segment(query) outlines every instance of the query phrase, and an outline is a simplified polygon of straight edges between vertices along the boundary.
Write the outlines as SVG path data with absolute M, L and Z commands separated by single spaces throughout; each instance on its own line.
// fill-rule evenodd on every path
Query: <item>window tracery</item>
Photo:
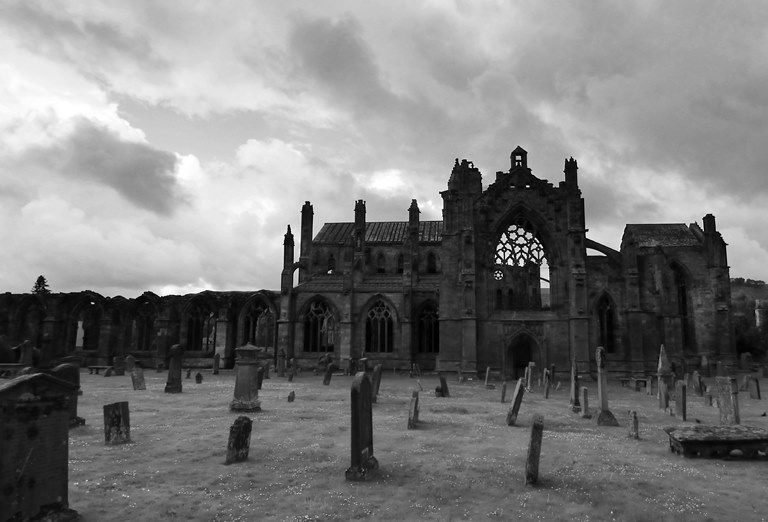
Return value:
M 381 299 L 372 306 L 367 315 L 366 322 L 366 352 L 392 352 L 394 344 L 394 323 L 392 313 L 387 305 Z

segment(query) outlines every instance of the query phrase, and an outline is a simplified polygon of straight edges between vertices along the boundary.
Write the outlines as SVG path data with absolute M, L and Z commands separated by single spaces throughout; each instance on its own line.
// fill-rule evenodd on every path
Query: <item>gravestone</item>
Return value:
M 576 358 L 572 359 L 571 374 L 570 402 L 572 412 L 577 413 L 581 410 L 581 406 L 579 402 L 579 384 L 577 364 L 575 359 Z
M 526 388 L 529 393 L 531 390 L 531 380 L 532 382 L 531 370 L 530 366 L 526 366 L 524 372 L 524 384 Z
M 69 363 L 65 363 L 57 366 L 50 371 L 50 375 L 63 380 L 75 386 L 76 390 L 80 391 L 80 370 L 79 365 Z M 86 420 L 78 416 L 78 393 L 74 393 L 69 402 L 69 427 L 71 428 L 84 425 Z
M 646 394 L 650 396 L 654 396 L 654 382 L 656 378 L 654 375 L 650 374 L 646 376 L 646 383 L 647 381 L 646 388 Z
M 544 398 L 547 399 L 549 398 L 550 389 L 551 383 L 551 379 L 549 369 L 544 368 Z
M 675 411 L 678 418 L 683 421 L 687 421 L 687 387 L 684 381 L 676 381 L 676 399 L 675 401 L 676 407 Z
M 374 368 L 372 376 L 371 389 L 372 396 L 371 397 L 371 401 L 376 404 L 381 381 L 382 372 L 383 364 L 377 364 Z
M 507 381 L 503 381 L 502 385 L 501 394 L 501 403 L 505 403 L 506 399 L 507 387 Z
M 589 412 L 588 397 L 589 393 L 587 387 L 581 387 L 582 404 L 581 407 L 581 417 L 587 419 L 591 418 L 591 414 Z
M 112 365 L 105 370 L 104 377 L 109 377 L 113 376 L 114 372 Z
M 715 379 L 718 395 L 718 405 L 720 413 L 720 425 L 733 425 L 740 424 L 740 419 L 738 399 L 738 389 L 736 383 L 736 379 L 732 377 L 716 377 Z
M 523 397 L 525 390 L 525 385 L 523 379 L 518 379 L 514 392 L 512 403 L 512 405 L 509 410 L 506 418 L 506 422 L 508 426 L 514 425 L 518 416 Z
M 440 386 L 436 387 L 435 394 L 436 397 L 450 397 L 448 386 L 444 375 L 439 374 Z
M 263 382 L 265 369 L 264 367 L 259 365 L 256 370 L 256 376 L 257 390 L 261 390 Z
M 328 386 L 330 383 L 332 378 L 333 372 L 333 367 L 332 363 L 329 363 L 326 368 L 324 375 L 323 384 L 324 385 Z
M 413 391 L 412 396 L 409 407 L 409 414 L 407 428 L 410 429 L 415 429 L 418 421 L 419 411 L 419 391 Z
M 239 416 L 230 428 L 225 464 L 228 464 L 245 461 L 248 457 L 252 427 L 252 420 L 245 416 Z
M 485 377 L 485 381 L 484 383 L 487 388 L 488 385 L 488 381 L 490 373 L 490 367 L 487 367 Z
M 259 350 L 254 346 L 250 345 L 246 345 L 236 349 L 237 356 L 236 365 L 236 380 L 235 384 L 234 397 L 230 404 L 230 411 L 237 411 L 252 412 L 261 411 L 260 402 L 258 398 L 259 382 L 258 374 L 260 369 L 256 357 Z
M 748 383 L 748 387 L 750 398 L 759 400 L 761 399 L 761 395 L 759 381 L 756 377 L 750 377 Z
M 556 368 L 555 364 L 551 364 L 549 369 L 550 371 L 550 375 L 551 385 L 553 385 L 554 386 L 556 382 L 556 378 L 555 369 Z
M 598 396 L 599 410 L 597 416 L 597 424 L 600 426 L 619 426 L 618 421 L 610 410 L 608 402 L 607 378 L 605 366 L 607 361 L 605 348 L 601 346 L 596 349 L 596 355 L 598 378 Z
M 263 379 L 270 379 L 270 372 L 272 365 L 271 360 L 264 365 L 264 375 Z
M 691 384 L 694 392 L 698 396 L 703 396 L 703 386 L 702 379 L 698 371 L 694 371 L 691 375 Z
M 669 394 L 669 390 L 674 388 L 675 377 L 670 363 L 666 354 L 664 345 L 662 344 L 660 348 L 657 370 L 657 375 L 659 382 L 659 390 L 662 390 L 661 381 L 664 381 L 667 392 Z
M 373 395 L 370 379 L 365 372 L 358 372 L 353 381 L 351 389 L 351 464 L 345 473 L 346 480 L 355 481 L 364 481 L 370 478 L 380 465 L 374 455 L 373 440 L 372 407 L 371 399 Z
M 146 390 L 145 378 L 142 367 L 135 366 L 131 372 L 131 376 L 132 384 L 134 390 Z
M 178 344 L 174 344 L 169 351 L 169 367 L 166 386 L 165 387 L 165 393 L 182 393 L 182 380 L 181 376 L 182 368 L 182 347 Z
M 192 370 L 193 369 L 189 368 L 186 371 L 186 378 L 189 379 L 191 378 L 191 374 Z
M 136 360 L 134 356 L 130 355 L 129 355 L 124 358 L 125 367 L 125 371 L 130 372 L 135 368 L 136 364 Z
M 638 419 L 636 411 L 629 411 L 629 438 L 635 439 L 639 439 L 639 426 Z
M 131 442 L 130 437 L 130 428 L 129 405 L 128 401 L 122 401 L 103 406 L 104 423 L 105 443 L 108 445 L 116 445 Z
M 218 375 L 220 370 L 220 363 L 221 355 L 218 353 L 216 353 L 213 358 L 213 363 L 212 374 L 214 375 Z
M 203 381 L 203 375 L 199 372 L 197 372 L 195 376 L 196 385 L 197 384 L 201 384 Z
M 125 356 L 113 356 L 113 364 L 114 374 L 117 376 L 124 376 L 126 368 L 125 361 Z
M 543 416 L 540 414 L 535 414 L 533 417 L 531 432 L 526 463 L 526 485 L 533 485 L 537 483 L 538 479 L 540 457 L 543 431 Z
M 535 362 L 531 361 L 528 364 L 529 371 L 528 372 L 528 379 L 527 383 L 528 391 L 532 391 L 534 384 L 534 375 L 536 366 Z
M 295 374 L 295 369 L 292 367 L 288 369 L 288 382 L 292 382 Z
M 464 378 L 462 373 L 461 368 L 458 368 L 457 373 L 457 382 L 461 383 L 464 382 Z
M 286 353 L 282 347 L 278 352 L 277 367 L 278 377 L 285 377 L 286 361 Z
M 667 383 L 666 379 L 659 379 L 658 393 L 659 409 L 666 410 L 669 406 L 669 392 L 667 387 Z
M 288 402 L 294 402 L 295 398 L 295 391 L 291 391 L 288 396 Z

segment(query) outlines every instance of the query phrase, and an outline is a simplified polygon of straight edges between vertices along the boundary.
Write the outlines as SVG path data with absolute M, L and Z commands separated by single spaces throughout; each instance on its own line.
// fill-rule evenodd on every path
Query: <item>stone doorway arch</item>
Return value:
M 505 349 L 504 356 L 504 378 L 508 380 L 515 380 L 523 377 L 525 373 L 525 369 L 530 362 L 534 362 L 539 370 L 541 362 L 539 342 L 530 334 L 526 332 L 521 332 L 511 338 Z

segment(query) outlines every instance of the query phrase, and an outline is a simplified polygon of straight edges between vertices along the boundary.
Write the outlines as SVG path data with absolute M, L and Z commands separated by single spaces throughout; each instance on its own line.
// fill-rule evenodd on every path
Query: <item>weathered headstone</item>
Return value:
M 381 380 L 383 365 L 378 363 L 374 368 L 372 375 L 371 390 L 372 394 L 371 401 L 376 404 L 379 391 Z
M 555 370 L 556 366 L 555 364 L 551 364 L 549 369 L 550 371 L 550 375 L 551 385 L 554 386 L 556 382 L 560 381 L 556 381 L 556 377 Z
M 633 439 L 639 439 L 639 426 L 638 419 L 636 411 L 629 411 L 629 437 Z
M 581 387 L 582 404 L 581 407 L 581 417 L 587 419 L 591 418 L 591 414 L 589 412 L 588 398 L 589 394 L 587 387 Z
M 252 420 L 245 416 L 240 416 L 234 422 L 230 429 L 229 437 L 227 447 L 227 452 L 225 464 L 240 462 L 247 460 L 249 452 L 250 440 L 252 428 Z
M 326 368 L 324 374 L 323 385 L 330 385 L 333 373 L 333 367 L 332 363 L 329 363 Z
M 525 385 L 523 379 L 518 379 L 514 392 L 512 403 L 507 415 L 506 420 L 507 425 L 510 426 L 514 425 L 518 416 L 523 397 L 525 390 Z
M 676 398 L 675 402 L 676 406 L 675 411 L 676 411 L 676 415 L 680 420 L 685 421 L 687 420 L 687 387 L 684 381 L 680 380 L 676 382 Z
M 186 371 L 186 379 L 190 379 L 191 378 L 191 374 L 192 370 L 193 369 L 189 368 Z
M 125 367 L 125 371 L 130 372 L 136 367 L 136 360 L 134 356 L 129 354 L 129 355 L 125 357 L 124 361 Z
M 410 399 L 409 412 L 408 422 L 407 429 L 415 429 L 418 422 L 419 410 L 419 391 L 413 391 L 411 401 Z
M 182 350 L 180 344 L 174 344 L 169 351 L 169 367 L 166 386 L 165 387 L 165 393 L 182 393 L 182 381 L 181 377 L 182 367 Z
M 760 400 L 761 396 L 760 387 L 758 378 L 754 377 L 750 377 L 748 384 L 749 394 L 751 399 L 755 399 Z
M 259 365 L 256 370 L 257 388 L 257 389 L 261 391 L 263 382 L 265 369 L 264 366 Z
M 278 377 L 284 377 L 286 368 L 286 353 L 282 347 L 278 352 L 277 365 L 277 369 Z
M 544 398 L 547 399 L 549 398 L 550 389 L 551 383 L 551 379 L 549 371 L 549 369 L 544 369 Z
M 533 377 L 535 367 L 535 363 L 531 361 L 528 365 L 527 379 L 527 383 L 526 384 L 529 392 L 533 389 L 534 378 Z
M 715 377 L 718 395 L 718 405 L 720 413 L 720 425 L 733 425 L 740 424 L 740 419 L 738 399 L 738 389 L 736 383 L 736 379 L 732 377 Z
M 649 373 L 646 377 L 646 394 L 650 396 L 654 396 L 654 382 L 656 378 L 654 375 L 650 374 Z
M 272 366 L 272 362 L 270 361 L 264 365 L 264 374 L 263 379 L 270 379 L 270 371 Z
M 674 387 L 674 382 L 675 378 L 663 344 L 660 347 L 657 369 L 657 375 L 659 382 L 659 390 L 662 390 L 661 381 L 665 381 L 667 392 Z M 660 392 L 659 397 L 660 399 Z
M 346 480 L 355 481 L 363 481 L 370 478 L 379 465 L 374 455 L 373 440 L 372 407 L 371 399 L 373 395 L 370 380 L 365 372 L 357 372 L 351 387 L 351 464 L 345 473 Z
M 295 391 L 291 391 L 288 396 L 288 402 L 294 402 L 295 398 Z
M 124 376 L 126 367 L 125 364 L 125 356 L 113 356 L 113 368 L 115 376 Z
M 113 445 L 127 443 L 131 442 L 130 437 L 130 428 L 129 405 L 130 404 L 126 401 L 103 405 L 105 442 L 108 445 Z
M 487 367 L 485 377 L 485 381 L 484 383 L 487 388 L 488 385 L 488 381 L 490 373 L 490 367 Z
M 213 362 L 212 373 L 214 375 L 218 375 L 220 370 L 220 363 L 221 355 L 218 353 L 216 353 L 213 358 Z
M 197 372 L 195 376 L 196 385 L 197 384 L 201 384 L 203 381 L 203 375 L 199 372 Z
M 80 390 L 80 372 L 79 365 L 70 363 L 65 363 L 57 366 L 50 371 L 51 375 L 67 382 L 74 386 L 76 390 Z M 74 393 L 70 398 L 69 403 L 69 427 L 71 428 L 84 425 L 86 420 L 78 416 L 78 393 Z
M 236 349 L 237 356 L 236 365 L 236 380 L 235 384 L 234 397 L 230 404 L 230 410 L 250 412 L 260 411 L 260 401 L 258 398 L 259 382 L 259 378 L 258 374 L 260 369 L 256 357 L 258 350 L 255 346 L 250 345 L 246 345 Z
M 538 479 L 540 457 L 543 431 L 543 416 L 536 413 L 533 417 L 531 432 L 526 463 L 526 485 L 533 485 L 537 483 Z
M 288 382 L 292 382 L 295 374 L 295 369 L 292 367 L 288 369 Z
M 577 413 L 581 410 L 581 406 L 579 402 L 579 386 L 578 371 L 577 364 L 574 357 L 572 360 L 571 373 L 571 378 L 570 401 L 571 410 L 575 413 Z
M 448 386 L 444 375 L 439 374 L 440 386 L 436 388 L 435 393 L 436 397 L 450 397 Z
M 694 371 L 691 375 L 690 379 L 692 388 L 694 392 L 698 396 L 703 396 L 703 385 L 701 377 L 699 371 Z
M 142 367 L 135 366 L 131 372 L 131 376 L 132 384 L 134 390 L 146 390 L 145 378 Z
M 605 366 L 607 361 L 605 348 L 601 346 L 596 349 L 596 355 L 598 378 L 598 396 L 599 410 L 597 416 L 597 424 L 601 426 L 619 426 L 618 421 L 610 410 L 608 402 L 607 378 Z
M 507 387 L 507 381 L 503 381 L 502 385 L 501 394 L 501 403 L 505 403 L 506 399 Z
M 666 410 L 669 406 L 669 392 L 667 386 L 667 379 L 659 379 L 658 393 L 659 409 Z

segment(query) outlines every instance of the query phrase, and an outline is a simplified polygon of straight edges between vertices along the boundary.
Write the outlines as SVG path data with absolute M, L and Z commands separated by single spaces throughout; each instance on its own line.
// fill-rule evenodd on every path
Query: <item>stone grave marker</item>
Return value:
M 345 473 L 346 480 L 355 481 L 364 481 L 370 478 L 380 465 L 374 455 L 373 440 L 372 407 L 371 399 L 373 395 L 370 379 L 365 372 L 358 372 L 353 381 L 351 389 L 351 464 Z
M 126 367 L 125 362 L 125 356 L 113 356 L 113 368 L 115 376 L 124 376 Z
M 443 374 L 439 374 L 440 386 L 436 387 L 435 394 L 436 397 L 450 397 L 448 386 L 445 378 Z
M 218 375 L 220 370 L 220 363 L 221 355 L 218 353 L 216 353 L 213 358 L 213 363 L 212 374 L 214 375 Z
M 125 371 L 130 372 L 135 368 L 136 364 L 136 360 L 134 356 L 129 354 L 129 355 L 125 357 L 124 361 L 125 365 Z
M 485 375 L 485 380 L 484 384 L 487 388 L 490 372 L 490 367 L 487 367 Z
M 581 417 L 587 419 L 591 418 L 591 414 L 589 412 L 588 398 L 589 394 L 587 387 L 581 387 L 582 404 L 581 405 Z
M 551 378 L 549 369 L 544 368 L 544 398 L 546 399 L 550 398 L 549 397 L 551 382 Z
M 638 419 L 636 411 L 629 411 L 629 432 L 628 437 L 634 439 L 639 439 L 639 426 Z
M 514 392 L 512 403 L 507 415 L 506 420 L 507 425 L 510 426 L 514 425 L 517 419 L 522 401 L 525 390 L 525 385 L 523 379 L 518 379 Z
M 748 384 L 749 394 L 751 399 L 755 399 L 760 400 L 761 396 L 760 387 L 758 378 L 753 376 L 749 378 Z
M 675 411 L 678 418 L 683 421 L 687 421 L 687 387 L 684 381 L 680 380 L 676 382 L 676 402 L 675 400 L 676 407 Z
M 505 403 L 506 399 L 507 387 L 507 381 L 503 381 L 501 391 L 501 403 Z
M 197 372 L 195 376 L 195 380 L 196 384 L 201 384 L 203 381 L 203 375 L 199 372 Z
M 288 402 L 294 402 L 295 398 L 295 391 L 291 391 L 288 396 Z
M 654 375 L 650 374 L 646 376 L 646 394 L 650 396 L 654 396 L 654 379 L 655 379 Z
M 381 381 L 382 372 L 383 364 L 377 364 L 374 368 L 372 376 L 371 389 L 372 394 L 371 399 L 372 403 L 376 403 Z
M 134 390 L 146 390 L 145 378 L 143 370 L 141 367 L 135 366 L 131 372 L 131 376 L 132 384 Z
M 541 449 L 543 430 L 543 416 L 540 414 L 534 414 L 532 423 L 531 432 L 526 462 L 526 485 L 534 485 L 538 482 L 539 466 Z
M 329 363 L 326 368 L 324 375 L 323 384 L 327 386 L 330 385 L 333 373 L 333 364 Z
M 659 409 L 666 410 L 669 406 L 669 392 L 667 386 L 667 380 L 659 378 L 659 382 L 658 391 Z
M 280 348 L 279 352 L 278 350 L 277 369 L 278 377 L 284 377 L 286 368 L 286 354 L 283 348 Z
M 165 393 L 182 393 L 182 381 L 181 377 L 182 367 L 182 350 L 180 344 L 174 344 L 169 351 L 169 367 L 166 386 L 165 387 Z
M 738 399 L 738 389 L 736 383 L 736 379 L 732 377 L 715 377 L 718 395 L 718 405 L 720 413 L 720 425 L 733 425 L 740 424 L 740 419 Z
M 240 462 L 247 460 L 249 452 L 250 440 L 252 428 L 252 420 L 245 416 L 239 416 L 230 428 L 225 464 Z
M 65 363 L 57 366 L 50 371 L 50 375 L 63 380 L 75 386 L 76 390 L 80 391 L 80 370 L 79 365 L 70 363 Z M 69 427 L 71 428 L 84 425 L 86 420 L 78 416 L 78 393 L 74 393 L 70 398 L 69 403 Z
M 256 370 L 257 388 L 257 389 L 261 391 L 263 382 L 265 369 L 264 366 L 262 366 L 258 365 Z
M 581 410 L 581 406 L 579 400 L 579 391 L 580 393 L 579 384 L 577 364 L 575 359 L 576 358 L 572 359 L 571 372 L 570 404 L 572 412 L 577 413 Z
M 237 356 L 236 367 L 236 380 L 235 384 L 234 397 L 230 404 L 230 411 L 239 411 L 250 412 L 261 411 L 260 404 L 260 400 L 258 399 L 259 379 L 258 375 L 259 369 L 256 357 L 258 350 L 255 346 L 250 345 L 246 345 L 236 349 Z
M 407 429 L 415 429 L 417 426 L 419 414 L 419 391 L 413 391 L 411 401 L 410 399 L 409 412 L 408 422 Z
M 694 392 L 698 396 L 703 396 L 703 385 L 701 377 L 699 371 L 694 371 L 691 375 L 690 382 L 691 380 L 691 386 Z
M 110 366 L 105 370 L 104 377 L 110 377 L 114 375 L 114 370 L 112 366 Z
M 186 371 L 186 379 L 190 379 L 191 378 L 191 374 L 192 370 L 193 369 L 189 368 Z
M 551 385 L 555 386 L 556 381 L 556 377 L 555 370 L 556 366 L 555 364 L 551 364 L 549 369 L 550 371 L 550 375 Z M 558 383 L 559 385 L 559 381 L 557 381 Z
M 103 405 L 105 442 L 108 445 L 113 445 L 127 443 L 131 442 L 130 437 L 130 426 L 129 403 L 126 401 Z
M 292 382 L 295 374 L 295 369 L 292 367 L 288 369 L 288 382 Z
M 598 378 L 598 396 L 599 410 L 597 416 L 597 424 L 601 426 L 619 426 L 618 421 L 610 410 L 608 402 L 607 377 L 605 367 L 607 360 L 605 348 L 601 346 L 596 349 L 596 355 Z

